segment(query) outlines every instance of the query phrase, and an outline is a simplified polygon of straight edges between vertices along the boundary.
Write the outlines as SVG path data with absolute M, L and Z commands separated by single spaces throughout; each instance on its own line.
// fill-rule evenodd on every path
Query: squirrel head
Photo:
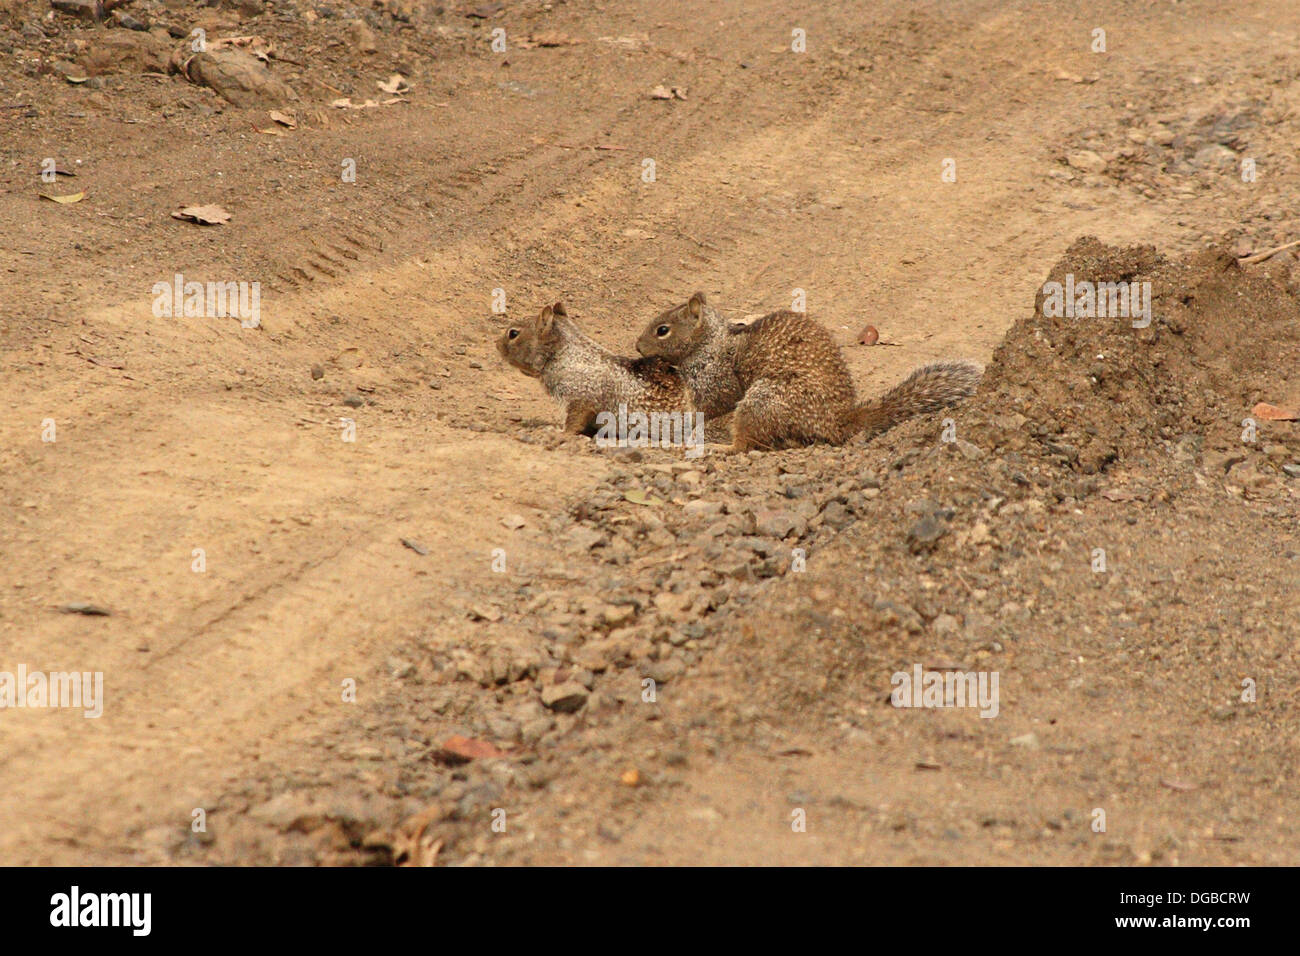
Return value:
M 560 320 L 567 319 L 563 304 L 558 302 L 551 306 L 544 307 L 537 318 L 509 328 L 497 340 L 498 351 L 509 363 L 527 375 L 539 378 L 555 355 L 564 336 Z
M 664 358 L 673 363 L 679 363 L 703 347 L 709 335 L 713 310 L 708 305 L 703 292 L 696 292 L 685 304 L 669 309 L 648 324 L 637 341 L 637 350 L 643 356 Z

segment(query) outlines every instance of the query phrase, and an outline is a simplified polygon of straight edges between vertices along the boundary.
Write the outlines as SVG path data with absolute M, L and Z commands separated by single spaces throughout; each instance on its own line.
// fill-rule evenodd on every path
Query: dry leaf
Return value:
M 69 204 L 78 202 L 82 200 L 86 194 L 82 191 L 77 193 L 59 196 L 44 193 L 38 194 L 41 198 L 62 204 Z
M 404 94 L 410 91 L 411 88 L 408 82 L 399 74 L 392 74 L 388 81 L 377 81 L 378 88 L 383 92 L 391 94 Z
M 268 114 L 273 121 L 290 129 L 295 129 L 297 125 L 296 119 L 290 115 L 277 110 L 273 110 Z
M 1256 418 L 1269 421 L 1295 421 L 1300 420 L 1300 409 L 1276 406 L 1269 403 L 1261 402 L 1254 406 L 1251 414 Z
M 172 213 L 172 217 L 179 220 L 192 222 L 205 225 L 211 225 L 222 224 L 230 220 L 231 215 L 218 205 L 209 204 L 204 206 L 190 206 L 184 207 Z
M 497 758 L 506 756 L 505 752 L 499 749 L 489 742 L 460 735 L 453 735 L 443 742 L 435 755 L 437 759 L 446 763 L 461 764 L 477 759 Z
M 631 503 L 648 506 L 657 506 L 663 504 L 661 500 L 648 494 L 644 490 L 634 489 L 624 493 L 624 498 Z

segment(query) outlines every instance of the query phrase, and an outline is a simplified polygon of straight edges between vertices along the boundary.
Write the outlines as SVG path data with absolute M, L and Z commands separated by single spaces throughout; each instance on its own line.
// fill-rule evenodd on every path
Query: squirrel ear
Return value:
M 556 302 L 552 308 L 553 314 L 568 317 L 562 302 Z
M 695 292 L 688 302 L 688 312 L 692 318 L 699 318 L 702 312 L 702 308 L 706 303 L 705 297 L 703 292 Z
M 540 315 L 538 323 L 540 333 L 544 335 L 549 332 L 553 325 L 554 319 L 554 311 L 552 307 L 548 305 L 543 308 Z

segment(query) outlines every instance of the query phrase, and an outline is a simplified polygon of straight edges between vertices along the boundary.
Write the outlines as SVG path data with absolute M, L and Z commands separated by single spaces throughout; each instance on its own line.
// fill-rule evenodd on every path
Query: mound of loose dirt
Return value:
M 1300 398 L 1300 301 L 1284 288 L 1246 271 L 1227 250 L 1206 252 L 1175 263 L 1165 260 L 1151 247 L 1111 248 L 1089 236 L 1077 240 L 1047 278 L 1064 289 L 1091 290 L 1110 282 L 1150 292 L 1150 324 L 1142 329 L 1143 318 L 1064 316 L 1043 290 L 1038 293 L 1033 316 L 1017 322 L 996 352 L 979 395 L 967 417 L 987 425 L 973 424 L 973 434 L 1001 452 L 1044 452 L 1083 474 L 1095 474 L 1121 459 L 1152 454 L 1162 443 L 1190 437 L 1219 451 L 1241 446 L 1242 423 L 1257 402 Z
M 1105 601 L 1092 588 L 1115 586 L 1118 576 L 1089 573 L 1089 554 L 1098 542 L 1125 553 L 1126 574 L 1174 560 L 1191 524 L 1211 539 L 1245 533 L 1223 501 L 1231 499 L 1283 535 L 1294 527 L 1300 470 L 1300 423 L 1258 420 L 1252 436 L 1243 425 L 1257 401 L 1293 406 L 1300 395 L 1300 302 L 1285 288 L 1240 266 L 1225 252 L 1211 251 L 1171 262 L 1150 247 L 1114 248 L 1086 236 L 1073 243 L 1044 283 L 1150 282 L 1152 322 L 1140 329 L 1141 319 L 1056 316 L 1041 290 L 1031 315 L 1016 321 L 991 359 L 977 396 L 944 416 L 952 421 L 946 442 L 938 419 L 915 419 L 863 448 L 848 448 L 824 463 L 815 450 L 796 454 L 819 461 L 820 488 L 800 490 L 815 500 L 835 500 L 845 474 L 864 476 L 874 501 L 837 497 L 863 519 L 832 545 L 830 585 L 813 583 L 791 628 L 813 639 L 766 639 L 748 647 L 748 677 L 785 710 L 839 712 L 846 703 L 826 689 L 861 695 L 864 674 L 886 674 L 920 660 L 1000 661 L 1029 632 L 1070 631 L 1102 608 L 1154 633 L 1167 626 L 1164 609 L 1179 605 L 1183 633 L 1194 634 L 1196 617 L 1175 570 L 1149 572 L 1161 588 L 1127 586 Z M 1261 540 L 1256 552 L 1213 558 L 1223 573 L 1207 577 L 1200 610 L 1248 598 L 1230 595 L 1245 565 L 1267 564 L 1274 544 Z M 774 613 L 793 596 L 784 592 L 767 605 Z M 1076 540 L 1084 526 L 1095 529 L 1092 543 Z

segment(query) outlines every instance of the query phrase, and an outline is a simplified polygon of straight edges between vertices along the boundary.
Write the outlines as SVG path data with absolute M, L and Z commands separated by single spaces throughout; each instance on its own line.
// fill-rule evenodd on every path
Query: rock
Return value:
M 712 568 L 725 578 L 734 578 L 738 580 L 747 581 L 754 578 L 754 568 L 750 566 L 749 558 L 735 550 L 726 550 L 712 563 Z
M 947 637 L 956 634 L 960 629 L 960 625 L 958 621 L 954 616 L 945 613 L 935 617 L 931 623 L 933 631 L 938 637 Z
M 572 655 L 574 663 L 592 672 L 603 672 L 628 655 L 631 641 L 620 637 L 611 637 L 605 639 L 587 642 Z
M 364 21 L 358 19 L 350 22 L 347 28 L 347 34 L 349 42 L 356 51 L 365 54 L 374 54 L 377 50 L 377 45 L 374 33 Z
M 51 7 L 63 13 L 91 22 L 101 22 L 104 18 L 104 8 L 101 0 L 51 0 Z
M 724 507 L 721 502 L 698 499 L 687 502 L 682 509 L 684 514 L 693 517 L 709 517 L 721 514 Z
M 526 746 L 535 746 L 555 725 L 555 720 L 548 716 L 541 716 L 524 721 L 520 727 L 520 742 Z
M 98 605 L 82 602 L 70 602 L 60 606 L 59 609 L 62 613 L 74 613 L 89 616 L 109 616 L 113 613 L 108 609 Z
M 312 366 L 311 365 L 310 374 L 313 380 L 318 380 L 323 379 L 325 372 L 323 366 L 316 364 Z
M 836 500 L 828 502 L 822 512 L 822 517 L 826 524 L 835 530 L 841 530 L 854 522 L 854 517 L 843 503 Z
M 240 107 L 273 107 L 297 100 L 297 94 L 284 82 L 272 74 L 260 60 L 242 50 L 227 48 L 211 52 L 197 53 L 179 62 L 174 57 L 172 63 L 175 69 L 192 82 L 212 89 L 229 102 Z
M 934 517 L 926 516 L 912 526 L 907 535 L 908 548 L 914 553 L 920 553 L 932 550 L 936 547 L 939 541 L 947 532 L 946 527 Z
M 1104 172 L 1107 166 L 1106 161 L 1098 154 L 1091 150 L 1077 150 L 1067 154 L 1066 161 L 1069 166 L 1082 171 L 1099 174 Z
M 1231 171 L 1236 165 L 1238 157 L 1236 152 L 1229 148 L 1220 144 L 1211 144 L 1198 150 L 1191 159 L 1193 165 L 1208 169 L 1213 169 L 1221 171 Z
M 543 688 L 541 698 L 544 705 L 555 712 L 562 713 L 574 713 L 582 708 L 586 704 L 589 694 L 588 689 L 576 681 L 567 681 L 563 683 L 548 686 Z
M 794 512 L 786 510 L 767 510 L 758 512 L 755 516 L 755 524 L 758 534 L 783 540 L 792 534 L 796 537 L 802 536 L 808 528 L 806 520 Z
M 607 543 L 608 536 L 594 528 L 583 524 L 577 524 L 564 533 L 563 538 L 581 551 L 587 551 Z
M 93 41 L 91 46 L 76 60 L 90 76 L 125 74 L 138 74 L 146 72 L 167 72 L 170 52 L 167 42 L 147 33 L 124 31 L 110 31 Z
M 677 658 L 669 658 L 661 661 L 649 663 L 642 669 L 643 676 L 654 680 L 657 685 L 665 684 L 681 676 L 687 670 L 684 662 Z
M 345 397 L 342 402 L 346 407 L 359 408 L 364 405 L 364 400 L 361 396 L 354 394 Z
M 113 17 L 118 24 L 125 29 L 131 30 L 139 32 L 144 32 L 149 30 L 149 22 L 141 20 L 124 11 L 119 10 L 113 12 Z
M 501 520 L 501 524 L 511 530 L 519 530 L 526 526 L 526 521 L 521 515 L 515 514 L 505 515 Z
M 1289 476 L 1295 478 L 1300 478 L 1300 463 L 1290 463 L 1282 465 L 1282 471 Z
M 607 605 L 600 611 L 600 618 L 603 624 L 614 627 L 628 623 L 636 615 L 636 608 L 632 605 Z
M 662 614 L 672 620 L 681 620 L 690 616 L 690 611 L 694 601 L 692 593 L 686 593 L 662 592 L 655 595 L 653 602 L 656 609 Z

